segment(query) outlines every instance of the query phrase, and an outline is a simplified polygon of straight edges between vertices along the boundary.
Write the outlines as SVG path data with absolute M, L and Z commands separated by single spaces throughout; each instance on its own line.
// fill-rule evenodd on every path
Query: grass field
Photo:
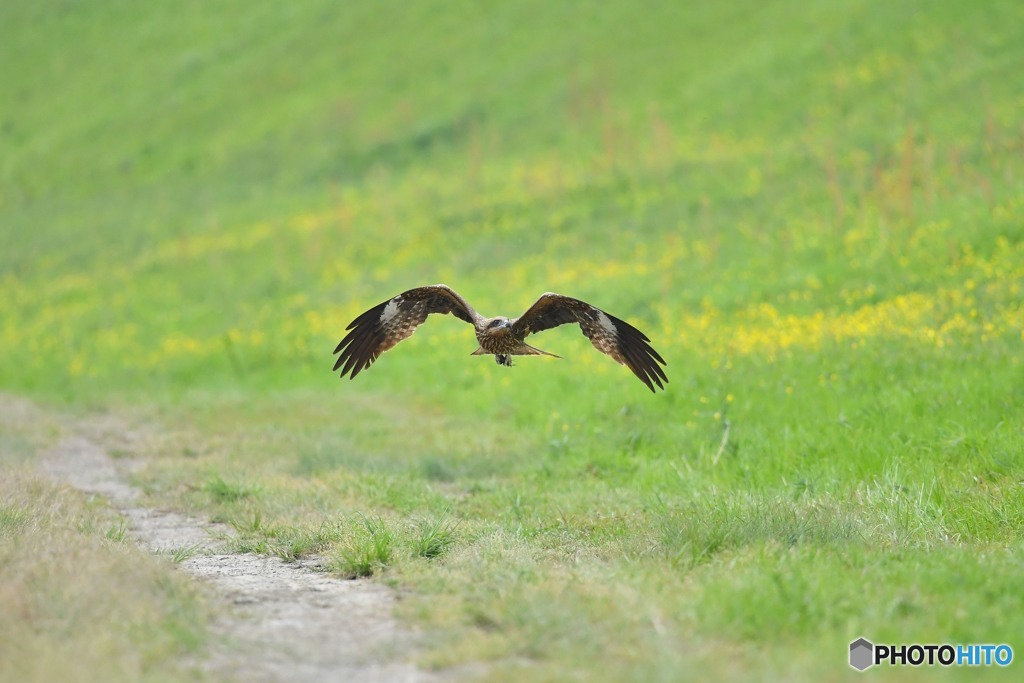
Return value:
M 860 635 L 878 642 L 1008 642 L 1024 655 L 1024 161 L 1024 8 L 1018 2 L 940 2 L 604 3 L 587 11 L 557 3 L 350 3 L 72 3 L 4 2 L 0 16 L 0 388 L 77 415 L 110 410 L 161 428 L 138 478 L 153 502 L 228 521 L 239 530 L 238 551 L 325 556 L 339 575 L 373 575 L 402 589 L 402 616 L 426 633 L 426 666 L 490 662 L 488 680 L 833 680 L 848 677 L 847 644 Z M 642 328 L 668 362 L 669 390 L 655 396 L 568 325 L 535 340 L 564 359 L 523 358 L 511 370 L 468 355 L 477 346 L 468 326 L 450 317 L 435 318 L 353 382 L 331 376 L 331 351 L 354 315 L 410 286 L 449 283 L 485 315 L 517 315 L 546 290 L 581 297 Z M 87 545 L 96 568 L 127 551 L 61 519 L 68 512 L 39 511 L 21 457 L 5 455 L 0 559 L 25 555 L 28 518 L 59 545 Z M 165 611 L 202 612 L 187 592 L 158 581 L 148 618 L 170 643 L 138 667 L 113 665 L 103 675 L 134 679 L 196 644 Z M 1012 669 L 960 669 L 949 676 L 1012 675 Z M 903 669 L 868 674 L 921 679 L 933 671 Z M 43 622 L 17 617 L 20 628 L 48 638 Z M 9 425 L 0 440 L 9 454 L 22 437 Z M 31 571 L 2 561 L 4 581 Z

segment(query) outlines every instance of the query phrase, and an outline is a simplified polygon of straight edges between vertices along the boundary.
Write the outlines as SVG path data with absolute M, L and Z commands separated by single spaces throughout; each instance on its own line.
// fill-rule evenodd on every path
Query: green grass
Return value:
M 0 269 L 0 384 L 72 411 L 115 410 L 161 426 L 139 477 L 152 501 L 234 524 L 237 549 L 294 558 L 318 553 L 338 575 L 372 575 L 403 588 L 402 614 L 425 632 L 430 666 L 494 661 L 488 680 L 838 679 L 853 673 L 845 664 L 850 639 L 1021 643 L 1020 571 L 1024 520 L 1024 363 L 1024 187 L 1021 7 L 1015 2 L 783 2 L 608 4 L 587 11 L 529 1 L 488 10 L 471 3 L 256 4 L 7 3 L 0 11 Z M 331 350 L 354 315 L 408 287 L 443 280 L 486 314 L 519 314 L 544 290 L 580 296 L 639 326 L 667 360 L 671 384 L 656 397 L 569 327 L 545 333 L 536 344 L 565 359 L 523 358 L 510 370 L 476 357 L 469 327 L 449 317 L 434 320 L 351 383 L 331 377 Z M 0 529 L 21 524 L 16 512 L 0 512 Z M 22 453 L 18 437 L 0 435 L 3 449 Z
M 388 527 L 387 523 L 379 518 L 370 518 L 360 515 L 358 525 L 354 526 L 355 532 L 351 536 L 348 544 L 340 549 L 331 569 L 351 578 L 370 576 L 391 564 L 394 552 L 395 535 Z

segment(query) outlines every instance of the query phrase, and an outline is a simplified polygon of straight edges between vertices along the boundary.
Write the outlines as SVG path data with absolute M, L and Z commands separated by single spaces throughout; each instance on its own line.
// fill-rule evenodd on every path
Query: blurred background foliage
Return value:
M 453 285 L 485 313 L 514 315 L 547 289 L 589 298 L 651 331 L 680 381 L 693 370 L 690 352 L 712 357 L 894 336 L 896 340 L 951 342 L 966 334 L 1019 341 L 1022 234 L 1019 3 L 915 3 L 603 3 L 600 8 L 561 3 L 293 3 L 285 5 L 224 2 L 5 3 L 2 13 L 0 252 L 0 367 L 7 386 L 52 395 L 222 384 L 321 384 L 332 345 L 352 314 L 407 287 L 441 280 Z M 445 376 L 481 379 L 460 353 L 473 340 L 452 321 L 418 350 L 403 348 L 364 381 L 397 388 L 410 367 L 443 365 Z

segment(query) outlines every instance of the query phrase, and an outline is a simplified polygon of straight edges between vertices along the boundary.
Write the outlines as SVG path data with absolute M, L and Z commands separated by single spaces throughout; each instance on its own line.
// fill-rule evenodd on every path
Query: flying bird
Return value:
M 631 325 L 581 300 L 549 292 L 544 294 L 520 317 L 511 319 L 501 316 L 483 317 L 448 285 L 439 284 L 411 289 L 377 305 L 360 315 L 348 325 L 346 335 L 333 351 L 339 355 L 333 370 L 341 369 L 340 377 L 350 374 L 351 380 L 376 360 L 380 355 L 411 335 L 433 313 L 450 314 L 474 326 L 479 348 L 470 355 L 494 355 L 498 365 L 512 366 L 512 355 L 542 355 L 560 357 L 524 343 L 526 336 L 568 323 L 577 323 L 595 348 L 627 367 L 654 393 L 656 387 L 663 389 L 668 379 L 662 367 L 667 362 L 650 346 L 648 337 Z

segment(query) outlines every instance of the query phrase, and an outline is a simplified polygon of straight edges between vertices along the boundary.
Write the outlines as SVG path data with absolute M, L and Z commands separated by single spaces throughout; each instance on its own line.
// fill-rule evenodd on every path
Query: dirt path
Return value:
M 174 513 L 140 507 L 138 492 L 126 482 L 131 460 L 111 459 L 95 434 L 110 432 L 108 424 L 89 429 L 87 424 L 84 433 L 67 436 L 40 457 L 39 466 L 49 477 L 80 490 L 106 497 L 126 517 L 129 535 L 142 546 L 154 552 L 190 549 L 188 557 L 176 565 L 208 585 L 213 599 L 223 604 L 213 628 L 219 637 L 204 665 L 216 676 L 259 682 L 279 681 L 300 682 L 308 681 L 413 682 L 440 680 L 438 676 L 419 670 L 407 661 L 415 640 L 391 616 L 395 594 L 385 587 L 372 582 L 339 580 L 315 571 L 316 561 L 286 563 L 277 558 L 222 553 L 219 540 L 232 529 Z

